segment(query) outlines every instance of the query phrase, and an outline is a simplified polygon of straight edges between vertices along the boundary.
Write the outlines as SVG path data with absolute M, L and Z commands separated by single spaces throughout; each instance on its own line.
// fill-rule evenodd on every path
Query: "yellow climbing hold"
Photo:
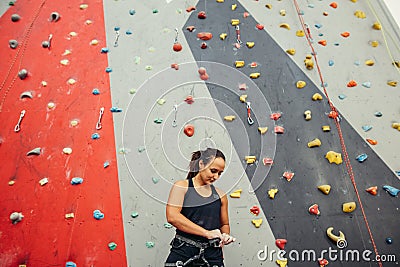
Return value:
M 88 4 L 81 4 L 80 7 L 81 10 L 86 9 L 88 8 Z
M 356 208 L 356 203 L 354 202 L 346 202 L 348 203 L 343 203 L 342 209 L 344 211 L 342 212 L 349 213 L 353 212 Z
M 262 222 L 262 218 L 258 219 L 253 219 L 252 222 L 255 227 L 258 228 L 261 226 Z
M 296 82 L 296 87 L 300 89 L 305 87 L 306 86 L 306 82 L 301 80 Z
M 67 213 L 66 215 L 65 213 L 65 218 L 68 219 L 74 218 L 74 213 Z
M 393 122 L 391 126 L 393 126 L 391 127 L 400 131 L 400 123 L 396 122 L 394 124 Z
M 286 10 L 282 9 L 281 11 L 280 9 L 280 14 L 281 16 L 285 16 L 286 14 Z
M 263 135 L 264 134 L 268 131 L 268 127 L 258 127 L 258 131 L 261 132 L 259 133 Z
M 276 262 L 279 266 L 280 267 L 286 267 L 287 265 L 287 261 L 289 260 L 285 259 L 280 259 L 276 260 Z
M 296 52 L 297 51 L 293 48 L 289 48 L 291 49 L 286 50 L 287 53 L 291 55 L 294 55 Z
M 243 189 L 239 189 L 234 191 L 230 194 L 231 199 L 232 198 L 240 198 L 242 190 Z
M 307 121 L 311 120 L 312 116 L 311 115 L 311 111 L 310 110 L 306 110 L 304 113 L 304 117 L 306 121 Z
M 269 198 L 274 199 L 274 198 L 276 194 L 276 192 L 277 194 L 279 190 L 277 189 L 270 189 L 268 192 Z
M 253 164 L 256 160 L 256 156 L 245 156 L 245 160 L 247 164 Z
M 321 185 L 317 187 L 319 188 L 318 189 L 323 193 L 326 195 L 328 195 L 330 193 L 331 187 L 330 185 Z
M 237 6 L 237 4 L 232 4 L 231 7 L 232 11 L 236 10 Z
M 224 119 L 226 121 L 233 121 L 236 117 L 233 115 L 227 115 L 229 116 L 225 116 Z
M 356 3 L 358 1 L 356 0 L 351 0 L 351 2 Z
M 304 61 L 306 68 L 310 70 L 313 69 L 314 65 L 314 63 L 312 59 L 312 55 L 307 55 Z
M 239 19 L 231 19 L 231 25 L 234 26 L 239 25 L 240 21 Z
M 257 72 L 258 73 L 252 73 L 248 76 L 250 76 L 250 78 L 255 79 L 259 78 L 261 74 Z
M 64 59 L 60 61 L 60 64 L 65 66 L 69 64 L 69 60 L 68 59 Z
M 336 163 L 338 165 L 342 163 L 342 159 L 341 154 L 333 151 L 328 151 L 325 157 L 327 160 L 328 158 L 329 163 Z
M 287 23 L 283 23 L 279 24 L 279 27 L 282 28 L 289 30 L 290 30 L 290 25 Z
M 241 95 L 239 98 L 240 101 L 244 103 L 245 101 L 246 103 L 247 95 Z
M 227 33 L 221 33 L 219 36 L 221 40 L 225 40 L 226 36 L 227 38 Z
M 379 44 L 379 42 L 375 40 L 373 41 L 371 41 L 371 46 L 373 47 L 377 47 Z
M 305 35 L 304 31 L 302 30 L 297 30 L 296 32 L 296 36 L 300 37 L 304 37 Z
M 312 96 L 312 100 L 317 101 L 318 100 L 322 100 L 323 99 L 321 94 L 317 93 L 316 93 Z
M 392 64 L 398 68 L 400 68 L 400 61 L 394 61 Z
M 321 146 L 321 143 L 320 139 L 316 138 L 315 139 L 309 142 L 308 145 L 309 148 L 317 147 Z
M 374 65 L 374 61 L 372 60 L 366 60 L 365 63 L 367 66 L 373 66 Z
M 254 47 L 255 43 L 253 42 L 246 42 L 246 46 L 249 48 L 250 48 Z
M 215 0 L 219 3 L 223 3 L 225 1 L 223 0 Z
M 266 4 L 265 7 L 269 9 L 272 9 L 272 5 L 270 4 Z
M 396 87 L 397 85 L 397 81 L 390 81 L 388 82 L 387 83 L 387 84 L 393 87 Z
M 98 40 L 94 39 L 90 42 L 90 45 L 96 45 L 100 42 Z
M 372 27 L 373 29 L 377 30 L 381 30 L 382 28 L 381 24 L 379 22 L 375 22 Z
M 71 78 L 66 82 L 71 85 L 72 85 L 76 83 L 76 80 L 72 78 Z
M 362 19 L 366 18 L 366 14 L 362 11 L 360 10 L 356 10 L 354 13 L 354 15 L 358 18 L 362 18 Z
M 236 68 L 240 68 L 244 67 L 245 63 L 244 61 L 235 61 L 235 66 Z
M 330 126 L 328 125 L 323 125 L 322 127 L 322 131 L 325 132 L 330 132 Z

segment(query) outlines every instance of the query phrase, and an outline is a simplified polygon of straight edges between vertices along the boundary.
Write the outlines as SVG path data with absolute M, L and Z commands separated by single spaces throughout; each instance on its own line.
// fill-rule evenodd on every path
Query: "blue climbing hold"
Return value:
M 360 61 L 358 60 L 357 60 L 353 63 L 357 66 L 361 65 L 360 64 Z
M 342 100 L 346 98 L 347 96 L 343 94 L 339 94 L 338 97 L 341 101 Z
M 128 29 L 127 31 L 126 29 L 126 33 L 127 35 L 131 35 L 133 32 L 132 31 Z
M 113 107 L 109 109 L 111 110 L 109 111 L 114 112 L 122 112 L 122 109 L 117 107 Z
M 105 161 L 103 165 L 104 168 L 106 168 L 110 165 L 109 161 Z
M 310 8 L 314 8 L 314 4 L 310 4 L 312 3 L 308 4 L 309 9 Z
M 112 68 L 108 67 L 104 70 L 108 73 L 112 72 Z
M 320 24 L 315 24 L 314 26 L 318 29 L 319 29 L 323 26 Z
M 386 192 L 388 192 L 391 196 L 396 197 L 397 197 L 398 193 L 399 195 L 400 189 L 398 189 L 392 186 L 386 185 L 384 185 L 383 188 Z
M 359 155 L 356 157 L 356 160 L 361 163 L 365 161 L 368 157 L 368 155 L 364 153 Z
M 136 13 L 137 12 L 133 9 L 130 9 L 129 12 L 130 15 L 135 15 Z
M 322 37 L 323 35 L 323 33 L 319 33 L 318 36 Z
M 329 60 L 328 63 L 329 66 L 333 66 L 334 65 L 334 61 L 333 60 Z
M 70 261 L 66 262 L 66 263 L 65 267 L 77 267 L 76 263 L 72 262 L 73 261 Z
M 400 169 L 399 171 L 395 171 L 395 172 L 399 177 L 400 175 Z
M 390 245 L 390 244 L 394 243 L 393 242 L 392 238 L 388 237 L 385 239 L 385 242 Z
M 75 177 L 71 179 L 71 184 L 74 185 L 82 184 L 83 182 L 83 178 L 79 177 Z
M 100 220 L 104 218 L 104 214 L 99 210 L 94 210 L 93 215 L 94 218 L 98 220 Z
M 98 88 L 94 88 L 92 91 L 92 94 L 95 95 L 99 95 L 100 93 L 99 89 Z
M 91 137 L 91 139 L 95 140 L 100 138 L 100 135 L 97 133 L 93 133 Z
M 101 53 L 108 53 L 109 51 L 109 49 L 105 47 L 104 47 L 102 48 L 101 49 Z
M 371 82 L 363 82 L 362 85 L 363 87 L 370 88 L 371 86 Z
M 334 46 L 339 46 L 340 44 L 336 42 L 335 44 L 334 42 Z
M 362 129 L 366 132 L 372 129 L 372 126 L 368 125 L 364 125 L 363 127 L 362 125 Z
M 115 27 L 114 28 L 115 31 L 119 31 L 120 29 L 121 28 L 117 26 Z

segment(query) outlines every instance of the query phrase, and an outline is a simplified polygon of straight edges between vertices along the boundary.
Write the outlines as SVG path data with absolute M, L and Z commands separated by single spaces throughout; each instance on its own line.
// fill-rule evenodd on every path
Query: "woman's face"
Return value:
M 213 159 L 206 165 L 204 165 L 203 161 L 199 161 L 200 172 L 199 170 L 200 177 L 203 183 L 206 184 L 211 184 L 217 180 L 221 175 L 224 170 L 225 166 L 225 160 L 219 157 Z

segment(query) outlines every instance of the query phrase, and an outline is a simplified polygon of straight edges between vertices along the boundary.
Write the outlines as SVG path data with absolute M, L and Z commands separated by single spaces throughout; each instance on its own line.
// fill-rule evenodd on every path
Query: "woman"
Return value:
M 167 221 L 173 225 L 176 229 L 176 233 L 175 237 L 171 242 L 171 248 L 170 253 L 166 261 L 165 266 L 199 266 L 224 267 L 222 249 L 223 246 L 235 241 L 235 239 L 230 234 L 230 230 L 228 214 L 228 203 L 227 196 L 219 189 L 212 184 L 220 177 L 225 167 L 225 156 L 219 149 L 207 148 L 206 150 L 193 152 L 189 168 L 189 172 L 186 180 L 181 180 L 176 182 L 171 189 L 166 210 Z

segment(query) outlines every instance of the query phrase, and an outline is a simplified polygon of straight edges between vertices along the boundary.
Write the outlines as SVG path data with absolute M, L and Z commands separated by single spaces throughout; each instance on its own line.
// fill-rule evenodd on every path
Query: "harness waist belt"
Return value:
M 184 237 L 180 235 L 176 234 L 175 237 L 177 239 L 194 246 L 198 248 L 202 248 L 204 249 L 210 247 L 220 247 L 220 239 L 218 238 L 211 239 L 206 242 L 202 242 L 190 239 L 191 238 Z

